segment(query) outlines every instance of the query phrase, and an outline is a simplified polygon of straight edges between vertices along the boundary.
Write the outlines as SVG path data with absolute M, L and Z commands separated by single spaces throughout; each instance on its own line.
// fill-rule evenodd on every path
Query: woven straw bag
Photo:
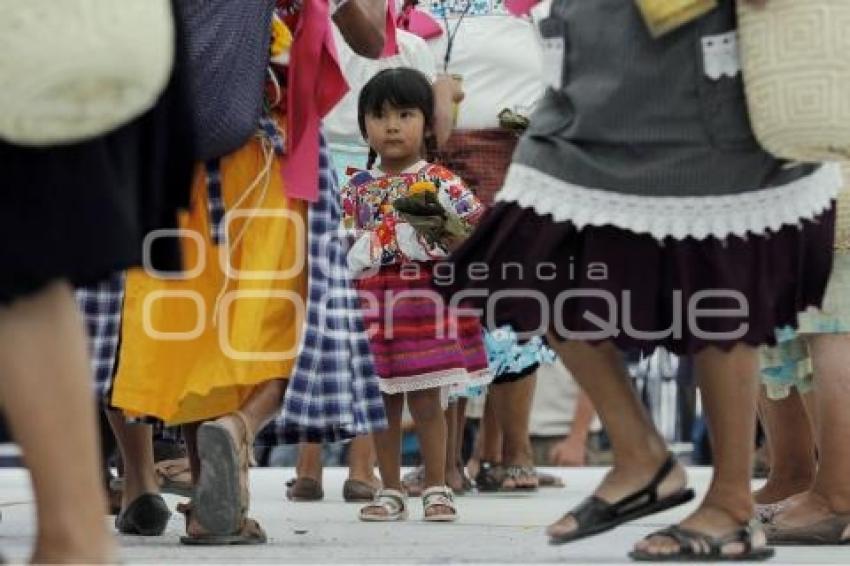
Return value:
M 197 157 L 205 161 L 227 155 L 243 146 L 257 131 L 263 108 L 264 89 L 270 54 L 271 29 L 275 0 L 179 0 L 174 7 L 185 37 L 188 65 L 188 77 L 191 95 Z
M 764 148 L 779 157 L 802 161 L 830 161 L 850 159 L 850 0 L 769 0 L 764 8 L 754 7 L 742 0 L 737 0 L 742 63 L 750 116 L 754 132 Z
M 844 252 L 850 252 L 850 163 L 845 163 L 841 164 L 845 184 L 837 199 L 836 210 L 836 220 L 835 249 Z
M 132 120 L 152 107 L 167 84 L 171 74 L 174 58 L 174 23 L 170 0 L 0 0 L 0 139 L 20 145 L 43 146 L 78 142 L 104 134 Z

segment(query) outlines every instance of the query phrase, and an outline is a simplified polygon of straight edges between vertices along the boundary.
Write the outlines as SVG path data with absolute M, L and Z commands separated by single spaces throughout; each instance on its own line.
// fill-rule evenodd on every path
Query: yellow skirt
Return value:
M 306 203 L 285 198 L 279 162 L 267 142 L 257 139 L 221 161 L 222 195 L 229 218 L 224 223 L 229 243 L 217 246 L 211 240 L 208 210 L 207 172 L 200 167 L 192 189 L 192 209 L 180 219 L 185 271 L 177 280 L 170 274 L 139 270 L 128 273 L 123 319 L 119 365 L 113 389 L 112 404 L 130 415 L 151 415 L 173 425 L 210 419 L 237 410 L 259 383 L 289 377 L 299 347 L 304 318 L 307 275 Z

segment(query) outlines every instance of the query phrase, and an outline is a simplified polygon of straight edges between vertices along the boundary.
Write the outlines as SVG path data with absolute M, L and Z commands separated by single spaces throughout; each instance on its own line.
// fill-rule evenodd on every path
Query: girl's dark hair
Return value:
M 426 159 L 433 160 L 436 152 L 436 140 L 433 133 L 434 121 L 434 98 L 431 84 L 425 75 L 412 68 L 400 67 L 380 71 L 361 90 L 358 102 L 358 123 L 362 135 L 366 140 L 366 118 L 367 114 L 380 115 L 383 111 L 386 102 L 399 109 L 418 109 L 422 111 L 424 119 Z M 370 148 L 367 168 L 371 169 L 377 159 L 377 154 Z

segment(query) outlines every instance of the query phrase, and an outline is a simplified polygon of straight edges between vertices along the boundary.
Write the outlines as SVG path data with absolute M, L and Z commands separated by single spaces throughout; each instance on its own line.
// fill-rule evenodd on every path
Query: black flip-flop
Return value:
M 578 525 L 575 530 L 563 535 L 550 536 L 549 544 L 564 544 L 611 530 L 624 523 L 663 511 L 691 501 L 695 495 L 693 489 L 685 488 L 663 498 L 659 498 L 658 487 L 674 468 L 676 464 L 675 457 L 671 454 L 647 486 L 615 503 L 609 503 L 596 496 L 589 497 L 565 515 L 574 517 Z
M 160 495 L 147 493 L 140 496 L 118 514 L 115 520 L 115 527 L 121 534 L 143 536 L 161 536 L 166 528 L 171 515 L 169 507 Z
M 652 534 L 647 537 L 661 536 L 673 539 L 679 546 L 679 552 L 668 554 L 653 553 L 642 551 L 632 551 L 628 556 L 635 561 L 650 562 L 739 562 L 762 561 L 772 558 L 776 552 L 768 546 L 753 547 L 753 540 L 756 530 L 751 524 L 724 536 L 716 537 L 675 526 L 668 527 Z M 744 548 L 743 552 L 737 553 L 723 553 L 723 548 L 728 544 L 741 543 Z
M 500 491 L 504 477 L 504 469 L 501 464 L 496 464 L 486 461 L 482 461 L 479 466 L 479 470 L 475 478 L 475 487 L 480 492 L 496 492 Z

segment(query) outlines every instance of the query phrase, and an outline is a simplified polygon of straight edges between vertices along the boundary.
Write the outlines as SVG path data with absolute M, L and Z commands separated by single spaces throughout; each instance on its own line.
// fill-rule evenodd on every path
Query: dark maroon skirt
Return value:
M 578 229 L 571 222 L 560 222 L 510 203 L 500 203 L 490 210 L 476 231 L 445 265 L 436 267 L 434 282 L 446 297 L 462 292 L 464 304 L 481 309 L 486 327 L 508 324 L 527 336 L 551 333 L 558 338 L 594 342 L 610 341 L 623 350 L 651 351 L 660 346 L 680 355 L 691 354 L 711 345 L 727 350 L 742 342 L 754 346 L 775 343 L 775 328 L 797 325 L 797 313 L 821 303 L 832 265 L 835 213 L 834 206 L 814 219 L 760 236 L 676 240 L 669 237 L 661 243 L 653 237 L 609 226 Z

